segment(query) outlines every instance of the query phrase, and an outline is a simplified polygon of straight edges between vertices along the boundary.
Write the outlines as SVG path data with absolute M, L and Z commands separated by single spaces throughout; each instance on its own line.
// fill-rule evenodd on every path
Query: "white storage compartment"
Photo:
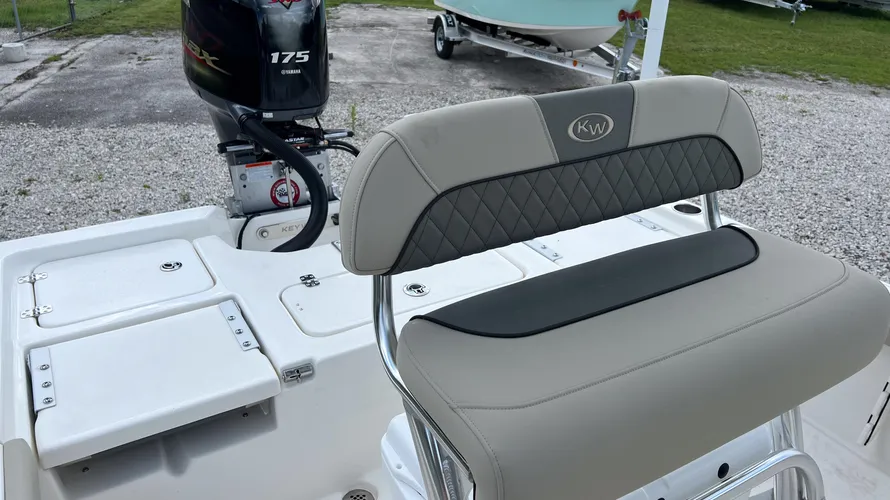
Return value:
M 37 321 L 41 327 L 51 328 L 67 325 L 201 292 L 213 288 L 213 280 L 190 242 L 183 240 L 170 240 L 45 263 L 34 270 L 34 276 L 40 276 L 34 282 L 35 307 L 51 306 L 51 312 L 40 314 Z
M 263 353 L 233 300 L 222 304 L 110 332 L 31 350 L 29 360 L 34 408 L 36 412 L 35 439 L 41 466 L 47 469 L 86 458 L 98 453 L 238 408 L 261 402 L 278 394 L 281 390 L 278 374 Z
M 524 272 L 493 250 L 431 267 L 393 276 L 393 308 L 396 315 L 426 306 L 495 288 L 524 278 Z M 316 280 L 317 285 L 309 286 L 305 283 L 287 288 L 282 295 L 282 300 L 302 331 L 308 335 L 322 337 L 351 329 L 372 322 L 372 278 L 368 276 L 356 276 L 349 272 Z

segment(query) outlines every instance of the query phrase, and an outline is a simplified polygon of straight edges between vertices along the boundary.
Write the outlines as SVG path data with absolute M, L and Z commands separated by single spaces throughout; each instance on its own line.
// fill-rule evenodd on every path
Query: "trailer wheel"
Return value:
M 442 59 L 449 59 L 453 53 L 454 45 L 452 41 L 446 39 L 445 34 L 444 26 L 441 21 L 437 18 L 434 33 L 434 47 L 437 56 Z

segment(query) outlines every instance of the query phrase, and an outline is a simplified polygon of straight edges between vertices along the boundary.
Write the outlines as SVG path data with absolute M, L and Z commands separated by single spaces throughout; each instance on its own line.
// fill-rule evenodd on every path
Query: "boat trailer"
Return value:
M 589 49 L 567 51 L 554 46 L 547 41 L 512 32 L 502 27 L 487 25 L 449 13 L 443 13 L 427 19 L 435 35 L 435 50 L 438 57 L 448 59 L 452 56 L 453 46 L 466 41 L 505 52 L 507 57 L 514 56 L 525 57 L 610 80 L 615 83 L 640 79 L 641 67 L 632 57 L 637 41 L 646 39 L 648 28 L 648 19 L 643 17 L 641 11 L 627 12 L 622 9 L 619 13 L 619 21 L 624 23 L 624 46 L 613 49 L 605 44 Z
M 799 15 L 812 7 L 811 5 L 803 3 L 803 0 L 797 0 L 792 3 L 780 0 L 744 0 L 744 1 L 755 4 L 773 8 L 780 8 L 792 11 L 793 15 L 790 25 L 794 26 Z

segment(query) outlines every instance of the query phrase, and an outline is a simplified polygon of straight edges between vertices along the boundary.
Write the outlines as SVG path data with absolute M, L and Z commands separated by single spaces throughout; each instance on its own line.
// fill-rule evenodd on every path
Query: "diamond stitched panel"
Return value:
M 661 205 L 738 186 L 742 179 L 741 168 L 724 142 L 716 138 L 702 137 L 639 148 L 575 163 L 542 169 L 497 179 L 482 181 L 453 190 L 437 198 L 427 209 L 414 229 L 391 273 L 399 273 L 438 264 L 491 249 L 618 217 Z

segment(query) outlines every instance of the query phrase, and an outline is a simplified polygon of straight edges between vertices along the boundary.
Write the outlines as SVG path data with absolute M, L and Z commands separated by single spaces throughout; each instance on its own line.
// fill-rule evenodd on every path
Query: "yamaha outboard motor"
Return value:
M 185 74 L 193 90 L 209 105 L 211 118 L 220 141 L 218 152 L 226 156 L 235 194 L 225 201 L 232 216 L 250 217 L 271 211 L 284 210 L 307 204 L 312 205 L 309 220 L 298 235 L 273 251 L 292 251 L 309 247 L 318 237 L 325 225 L 328 199 L 333 196 L 327 148 L 341 149 L 357 155 L 359 150 L 339 139 L 353 136 L 351 130 L 324 130 L 319 120 L 329 97 L 329 73 L 325 7 L 323 0 L 182 0 L 182 28 Z M 314 126 L 301 125 L 297 121 L 314 119 Z

